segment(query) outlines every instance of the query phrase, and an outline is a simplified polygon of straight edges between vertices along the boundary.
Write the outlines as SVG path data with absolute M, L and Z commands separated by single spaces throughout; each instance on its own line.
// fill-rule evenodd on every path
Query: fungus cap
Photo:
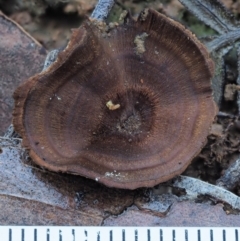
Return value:
M 23 145 L 29 149 L 30 156 L 39 165 L 51 170 L 72 173 L 94 179 L 108 186 L 121 188 L 134 189 L 140 187 L 149 187 L 169 179 L 183 172 L 191 161 L 199 152 L 204 144 L 217 109 L 212 97 L 210 80 L 214 71 L 214 65 L 206 49 L 191 32 L 178 23 L 153 10 L 144 10 L 136 21 L 127 15 L 123 24 L 112 29 L 106 33 L 89 19 L 78 29 L 74 30 L 68 46 L 48 69 L 30 78 L 16 90 L 14 94 L 15 102 L 14 117 L 13 121 L 15 129 L 23 138 Z

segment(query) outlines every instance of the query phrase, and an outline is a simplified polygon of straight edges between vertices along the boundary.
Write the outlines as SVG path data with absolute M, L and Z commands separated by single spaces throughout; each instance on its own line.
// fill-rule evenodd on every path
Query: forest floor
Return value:
M 55 0 L 35 1 L 24 1 L 12 0 L 8 1 L 0 0 L 0 9 L 4 14 L 17 23 L 36 40 L 48 51 L 59 48 L 64 48 L 68 42 L 71 35 L 71 29 L 76 28 L 81 25 L 82 21 L 91 14 L 96 4 L 97 0 L 69 0 L 59 1 Z M 216 117 L 206 144 L 199 155 L 194 159 L 183 175 L 199 179 L 215 185 L 219 179 L 230 166 L 239 159 L 240 147 L 240 120 L 237 105 L 237 95 L 235 94 L 232 98 L 228 98 L 225 88 L 223 91 L 223 98 L 219 107 L 219 113 Z M 184 8 L 177 0 L 151 0 L 147 1 L 135 0 L 118 0 L 108 19 L 109 23 L 116 21 L 123 10 L 129 10 L 132 15 L 136 16 L 146 7 L 153 8 L 182 23 L 201 39 L 202 39 L 215 33 L 212 29 L 205 25 Z M 119 210 L 104 210 L 105 213 L 118 214 L 123 212 L 128 207 L 135 205 L 140 209 L 144 211 L 144 207 L 139 208 L 140 204 L 137 204 L 139 197 L 145 199 L 147 195 L 143 190 L 138 193 L 125 192 L 115 196 L 116 199 L 122 195 L 127 196 L 125 202 Z M 237 72 L 237 66 L 236 53 L 233 51 L 225 57 L 225 86 L 228 84 L 236 84 Z M 229 0 L 224 0 L 223 3 L 239 20 L 240 14 L 240 5 L 239 1 Z M 229 190 L 240 197 L 240 183 L 235 183 L 234 188 Z M 91 186 L 88 190 L 81 193 L 77 196 L 79 202 L 83 195 L 88 195 L 89 190 L 95 189 Z M 110 221 L 104 223 L 110 225 L 115 222 L 109 218 Z M 130 212 L 134 213 L 136 209 L 132 208 Z M 100 225 L 102 221 L 92 224 Z M 132 194 L 136 198 L 132 202 Z M 86 207 L 81 202 L 80 206 L 83 205 L 85 211 Z M 89 212 L 94 213 L 93 207 Z M 91 201 L 98 200 L 91 197 Z M 107 192 L 105 188 L 103 192 Z

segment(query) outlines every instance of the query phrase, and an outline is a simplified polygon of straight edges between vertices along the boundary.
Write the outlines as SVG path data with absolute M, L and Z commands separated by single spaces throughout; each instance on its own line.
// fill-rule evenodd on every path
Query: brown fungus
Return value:
M 88 20 L 79 29 L 74 30 L 70 41 L 65 50 L 60 54 L 56 62 L 43 72 L 30 78 L 15 91 L 14 128 L 23 136 L 23 145 L 29 149 L 31 158 L 39 165 L 51 170 L 77 174 L 94 179 L 108 186 L 121 188 L 134 189 L 140 187 L 149 187 L 169 179 L 183 172 L 192 159 L 197 155 L 204 144 L 217 109 L 212 98 L 210 80 L 214 71 L 214 65 L 206 49 L 191 32 L 186 29 L 180 24 L 153 10 L 148 10 L 145 15 L 136 21 L 128 16 L 124 24 L 111 29 L 111 34 L 103 36 L 101 31 Z M 148 37 L 144 39 L 144 51 L 140 54 L 136 53 L 135 37 L 146 33 Z

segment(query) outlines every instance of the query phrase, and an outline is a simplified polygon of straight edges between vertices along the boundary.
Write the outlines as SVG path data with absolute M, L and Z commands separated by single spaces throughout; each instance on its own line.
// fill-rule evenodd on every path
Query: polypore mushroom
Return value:
M 108 186 L 131 189 L 142 187 L 149 187 L 169 179 L 183 172 L 192 159 L 197 155 L 204 144 L 216 112 L 216 107 L 213 100 L 210 82 L 214 69 L 214 65 L 206 49 L 191 32 L 187 30 L 180 24 L 153 10 L 145 10 L 139 17 L 137 21 L 128 16 L 123 25 L 118 26 L 105 33 L 88 19 L 79 29 L 74 30 L 70 42 L 64 51 L 60 53 L 56 61 L 45 71 L 32 77 L 17 89 L 14 94 L 15 106 L 13 123 L 16 131 L 23 137 L 23 146 L 29 149 L 29 154 L 37 164 L 51 170 L 77 174 L 94 179 Z

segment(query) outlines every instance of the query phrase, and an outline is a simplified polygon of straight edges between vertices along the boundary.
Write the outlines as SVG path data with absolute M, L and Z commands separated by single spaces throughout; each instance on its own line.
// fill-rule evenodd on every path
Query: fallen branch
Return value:
M 99 21 L 105 21 L 108 16 L 111 10 L 114 5 L 115 1 L 113 0 L 99 0 L 98 3 L 95 8 L 91 16 L 92 19 L 95 19 Z

